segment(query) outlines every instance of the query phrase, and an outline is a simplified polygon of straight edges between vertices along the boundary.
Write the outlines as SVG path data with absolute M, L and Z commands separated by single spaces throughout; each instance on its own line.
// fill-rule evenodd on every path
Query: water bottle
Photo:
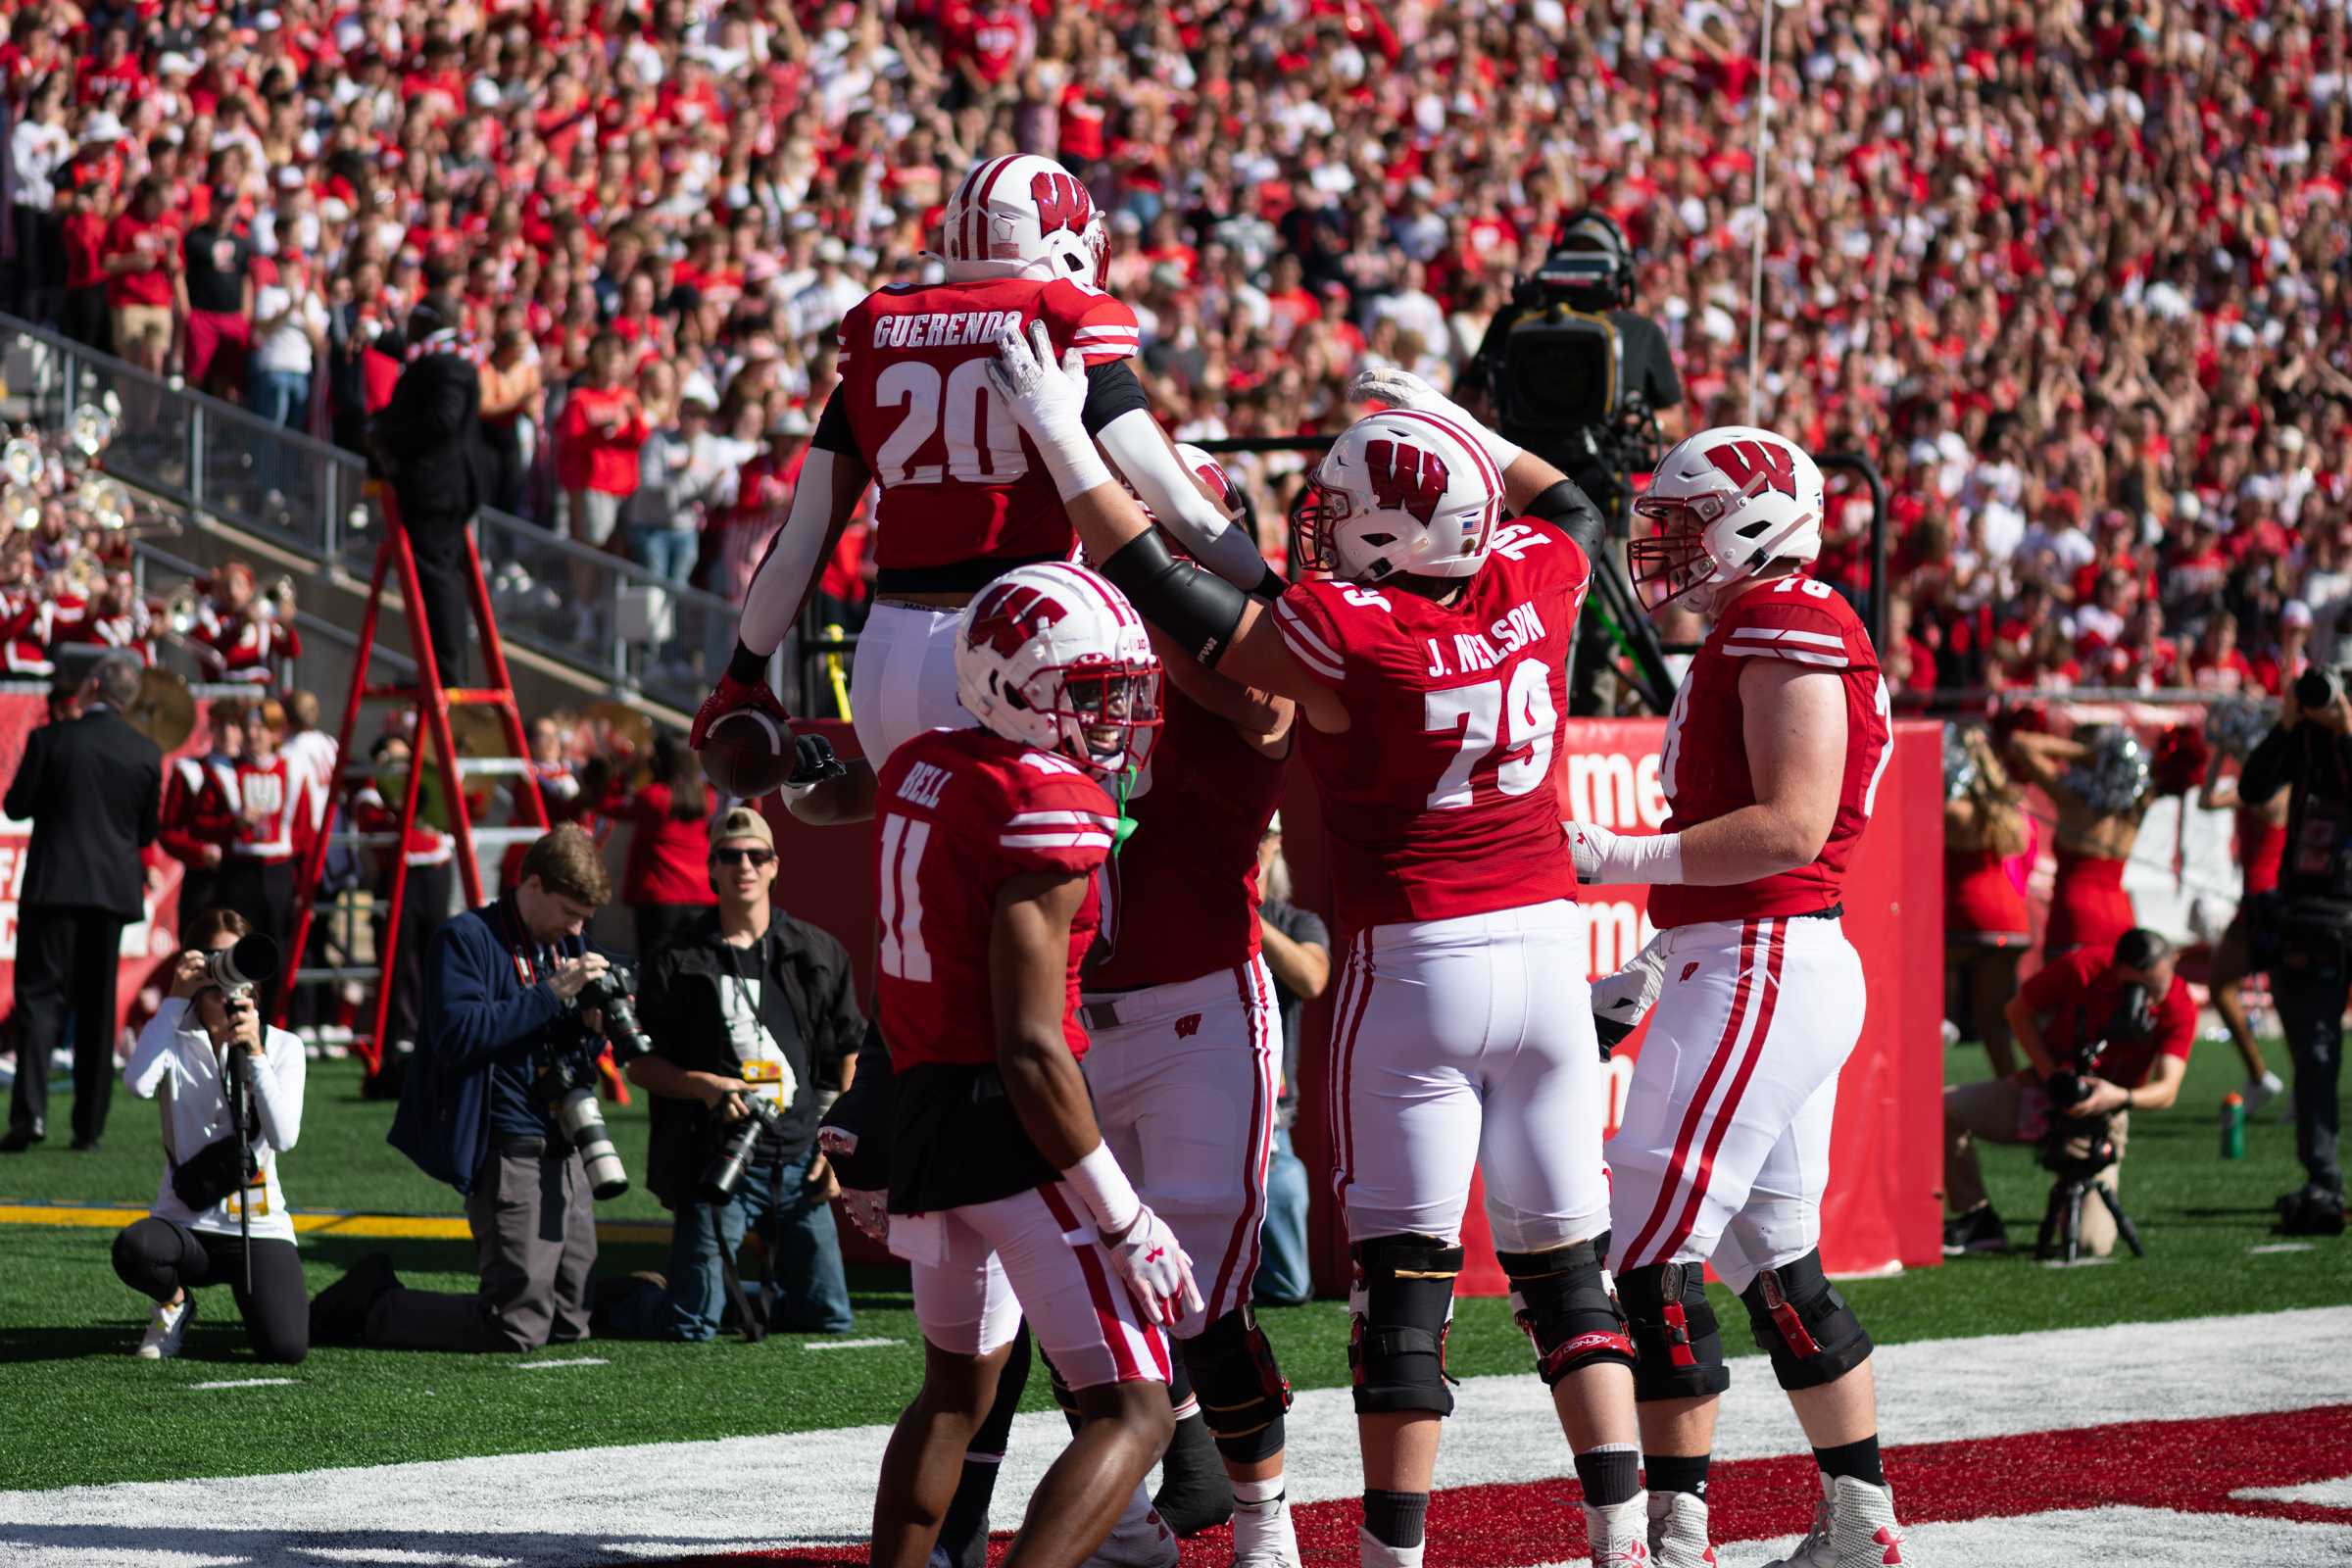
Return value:
M 2222 1101 L 2220 1115 L 2221 1137 L 2221 1157 L 2225 1159 L 2239 1159 L 2245 1156 L 2245 1114 L 2243 1102 L 2239 1094 L 2232 1092 L 2226 1095 Z

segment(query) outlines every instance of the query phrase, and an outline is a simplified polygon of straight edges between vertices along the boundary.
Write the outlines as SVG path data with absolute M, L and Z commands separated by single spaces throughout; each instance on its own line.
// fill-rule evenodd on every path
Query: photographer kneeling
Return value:
M 387 1140 L 427 1172 L 464 1194 L 481 1280 L 477 1295 L 437 1294 L 400 1288 L 386 1254 L 368 1255 L 312 1304 L 312 1337 L 317 1343 L 479 1351 L 521 1351 L 590 1336 L 590 1272 L 598 1252 L 590 1190 L 619 1179 L 608 1140 L 594 1151 L 596 1175 L 575 1144 L 602 1139 L 592 1092 L 605 1024 L 607 959 L 586 950 L 583 927 L 610 896 L 610 882 L 594 839 L 568 823 L 532 842 L 521 863 L 519 886 L 497 902 L 453 917 L 434 935 L 426 967 L 423 1029 Z M 559 1103 L 577 1136 L 559 1123 Z
M 2178 1097 L 2196 1031 L 2196 1010 L 2168 941 L 2153 931 L 2135 927 L 2116 940 L 2111 956 L 2081 949 L 2047 963 L 2010 1001 L 2005 1013 L 2030 1067 L 2014 1075 L 1945 1088 L 1945 1190 L 1955 1216 L 1945 1222 L 1945 1253 L 2005 1250 L 2002 1222 L 1988 1202 L 1974 1143 L 2043 1144 L 2053 1131 L 2053 1117 L 2090 1125 L 2066 1141 L 2065 1154 L 2076 1161 L 2087 1158 L 2101 1124 L 2116 1157 L 2100 1178 L 2117 1192 L 2131 1111 L 2167 1109 Z M 2082 1207 L 2080 1238 L 2089 1254 L 2105 1257 L 2113 1249 L 2118 1227 L 2103 1203 L 2092 1201 Z
M 262 1024 L 256 993 L 224 959 L 253 929 L 239 913 L 216 907 L 198 916 L 187 931 L 195 946 L 176 959 L 170 995 L 142 1030 L 122 1070 L 126 1087 L 141 1100 L 165 1094 L 164 1137 L 166 1171 L 150 1213 L 117 1235 L 112 1255 L 118 1277 L 157 1304 L 135 1354 L 152 1360 L 175 1356 L 196 1311 L 194 1288 L 228 1283 L 257 1356 L 264 1361 L 291 1364 L 304 1360 L 309 1347 L 304 1275 L 277 1170 L 276 1154 L 294 1148 L 299 1135 L 306 1076 L 305 1052 L 294 1034 Z M 257 967 L 273 971 L 275 955 L 247 951 Z M 242 1105 L 245 1125 L 240 1139 L 232 1105 Z
M 771 907 L 778 859 L 769 823 L 755 809 L 738 807 L 715 823 L 707 863 L 718 907 L 687 924 L 667 947 L 648 956 L 640 1007 L 654 1051 L 628 1065 L 628 1078 L 654 1095 L 646 1182 L 675 1217 L 665 1289 L 643 1289 L 613 1303 L 608 1325 L 614 1334 L 694 1341 L 713 1339 L 730 1295 L 747 1339 L 768 1332 L 845 1333 L 854 1323 L 831 1203 L 839 1186 L 814 1142 L 818 1116 L 840 1086 L 865 1033 L 847 953 L 831 935 Z M 768 1278 L 756 1298 L 745 1296 L 732 1265 L 747 1229 L 756 1229 L 763 1244 Z
M 2352 986 L 2352 712 L 2341 670 L 2318 667 L 2305 670 L 2282 695 L 2281 722 L 2247 756 L 2237 790 L 2245 807 L 2259 807 L 2291 789 L 2284 853 L 2278 885 L 2279 907 L 2266 929 L 2256 928 L 2255 964 L 2267 969 L 2294 1067 L 2293 1099 L 2298 1157 L 2306 1170 L 2306 1186 L 2279 1199 L 2281 1233 L 2340 1236 L 2345 1226 L 2345 1187 L 2338 1150 L 2338 1090 L 2343 1044 L 2343 1017 Z

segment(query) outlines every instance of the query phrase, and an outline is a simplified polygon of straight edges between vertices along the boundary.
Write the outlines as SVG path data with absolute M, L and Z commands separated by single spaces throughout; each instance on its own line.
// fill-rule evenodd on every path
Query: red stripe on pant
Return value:
M 1739 957 L 1739 976 L 1724 1031 L 1699 1086 L 1686 1113 L 1652 1209 L 1624 1253 L 1624 1268 L 1645 1266 L 1651 1259 L 1645 1248 L 1667 1218 L 1701 1119 L 1710 1097 L 1730 1055 L 1745 1015 L 1752 980 L 1751 962 L 1758 922 L 1751 920 L 1743 922 Z M 1656 1260 L 1664 1261 L 1669 1254 L 1660 1254 Z
M 1211 1321 L 1217 1316 L 1247 1242 L 1250 1246 L 1250 1274 L 1254 1272 L 1256 1235 L 1262 1207 L 1265 1176 L 1265 1152 L 1271 1146 L 1266 1114 L 1269 1096 L 1268 1053 L 1263 1020 L 1270 1004 L 1256 978 L 1256 964 L 1252 960 L 1234 970 L 1246 1017 L 1251 1023 L 1252 1094 L 1250 1133 L 1242 1173 L 1243 1200 L 1206 1304 Z M 1245 1292 L 1250 1284 L 1246 1276 L 1242 1282 Z
M 1357 1033 L 1368 1005 L 1372 985 L 1371 936 L 1368 928 L 1355 939 L 1360 948 L 1353 967 L 1357 981 L 1352 1017 L 1347 1021 L 1346 1035 L 1342 1038 L 1335 1077 L 1337 1102 L 1334 1125 L 1341 1155 L 1335 1174 L 1335 1191 L 1342 1205 L 1344 1221 L 1347 1191 L 1352 1183 L 1353 1149 L 1351 1107 L 1352 1056 Z
M 1689 1198 L 1673 1229 L 1663 1244 L 1662 1257 L 1670 1258 L 1690 1236 L 1710 1184 L 1714 1159 L 1735 1119 L 1737 1110 L 1761 1055 L 1774 1016 L 1784 955 L 1787 921 L 1774 921 L 1755 1022 L 1736 1076 L 1726 1092 L 1700 1158 Z
M 1116 1380 L 1130 1381 L 1144 1376 L 1127 1340 L 1128 1324 L 1119 1313 L 1099 1241 L 1071 1249 L 1082 1272 L 1100 1328 L 1111 1352 Z M 1093 1227 L 1090 1220 L 1084 1227 L 1056 1186 L 1050 1184 L 1036 1189 L 1065 1235 Z M 1161 1380 L 1167 1380 L 1166 1352 L 1155 1328 L 1139 1320 L 1138 1326 L 1160 1368 Z

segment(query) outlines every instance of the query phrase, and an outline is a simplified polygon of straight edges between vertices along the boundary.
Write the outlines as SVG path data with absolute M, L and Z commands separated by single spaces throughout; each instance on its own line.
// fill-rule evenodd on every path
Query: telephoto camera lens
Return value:
M 653 1045 L 643 1031 L 633 1005 L 634 976 L 626 967 L 616 963 L 584 987 L 578 1000 L 582 1007 L 603 1010 L 606 1038 L 612 1047 L 616 1064 L 623 1066 L 651 1053 Z
M 727 1202 L 734 1194 L 755 1152 L 761 1131 L 781 1124 L 782 1116 L 767 1101 L 754 1097 L 741 1101 L 750 1115 L 730 1127 L 726 1138 L 698 1182 L 697 1197 L 704 1202 L 715 1204 Z
M 581 1153 L 595 1200 L 608 1200 L 623 1196 L 630 1189 L 625 1170 L 612 1141 L 593 1088 L 571 1087 L 557 1100 L 552 1108 L 560 1130 Z

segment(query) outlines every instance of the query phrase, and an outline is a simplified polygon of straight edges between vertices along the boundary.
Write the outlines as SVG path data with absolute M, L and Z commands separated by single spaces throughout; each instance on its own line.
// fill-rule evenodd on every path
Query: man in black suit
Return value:
M 467 672 L 466 647 L 471 613 L 465 562 L 466 532 L 487 489 L 488 455 L 480 426 L 480 368 L 460 342 L 460 308 L 447 295 L 435 293 L 411 310 L 407 327 L 409 363 L 375 424 L 377 453 L 392 483 L 416 561 L 426 624 L 443 686 L 465 685 Z
M 118 958 L 122 931 L 144 915 L 144 849 L 157 837 L 162 776 L 160 749 L 122 717 L 139 694 L 140 668 L 137 659 L 117 653 L 101 659 L 81 691 L 82 712 L 33 731 L 4 800 L 7 815 L 33 823 L 19 910 L 16 996 L 18 1062 L 8 1135 L 0 1141 L 0 1152 L 19 1152 L 44 1138 L 49 1061 L 71 1011 L 75 1017 L 74 1149 L 86 1152 L 99 1146 L 115 1075 Z

